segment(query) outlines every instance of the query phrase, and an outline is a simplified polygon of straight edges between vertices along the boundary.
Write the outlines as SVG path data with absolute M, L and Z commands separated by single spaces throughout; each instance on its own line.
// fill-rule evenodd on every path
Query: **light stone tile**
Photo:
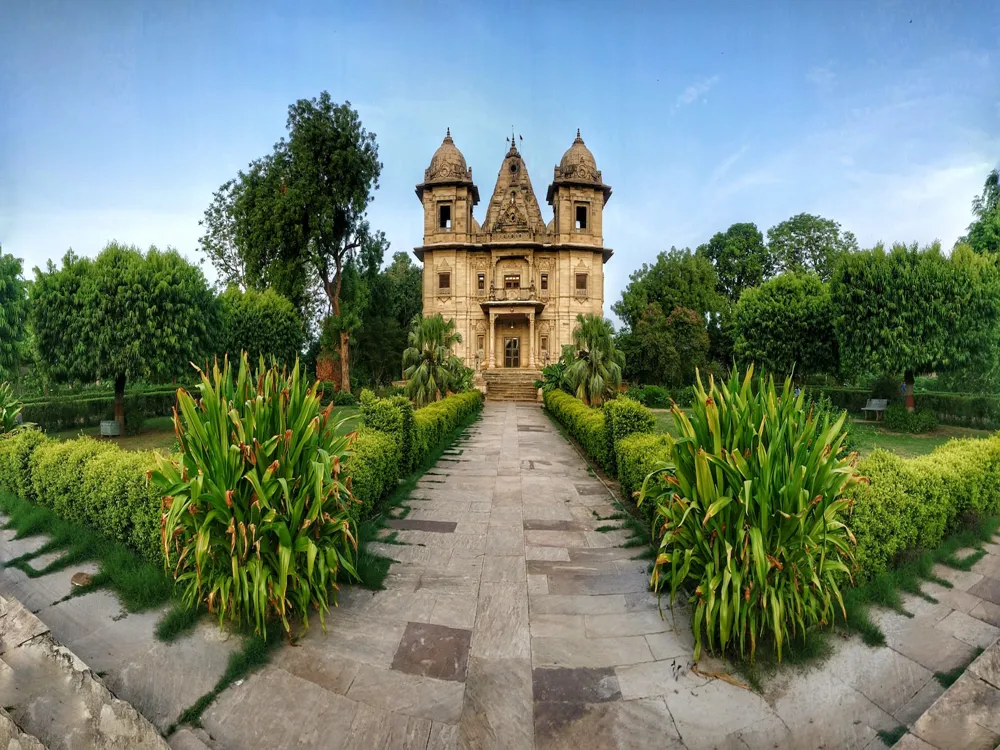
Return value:
M 535 614 L 530 617 L 530 632 L 533 638 L 551 638 L 570 637 L 581 638 L 586 637 L 585 624 L 585 615 L 553 615 Z
M 459 521 L 456 525 L 454 533 L 457 534 L 467 534 L 481 536 L 486 535 L 489 523 L 483 522 Z
M 944 693 L 945 689 L 937 679 L 931 679 L 901 708 L 893 714 L 899 723 L 911 728 L 915 721 Z
M 520 555 L 500 556 L 491 556 L 486 556 L 482 576 L 482 582 L 508 581 L 513 582 L 525 580 L 526 573 L 524 557 Z
M 628 700 L 675 693 L 676 691 L 697 689 L 704 686 L 709 681 L 689 671 L 690 660 L 679 661 L 652 661 L 628 665 L 616 665 L 615 670 L 623 699 Z
M 459 726 L 459 745 L 464 748 L 492 748 L 518 750 L 534 750 L 531 664 L 528 659 L 488 659 L 472 657 L 469 664 L 464 706 Z
M 548 561 L 560 561 L 569 562 L 570 558 L 569 549 L 559 547 L 537 546 L 527 545 L 525 548 L 525 560 Z
M 932 573 L 952 583 L 955 589 L 962 591 L 966 591 L 983 579 L 982 575 L 969 571 L 958 570 L 942 564 L 936 564 L 932 569 Z
M 525 582 L 500 581 L 481 588 L 480 597 L 471 651 L 472 656 L 484 659 L 528 659 L 530 655 L 530 639 L 528 625 L 528 602 Z
M 931 671 L 889 648 L 868 646 L 857 638 L 840 644 L 824 666 L 824 671 L 857 690 L 886 712 L 892 714 L 898 711 L 934 677 Z
M 477 598 L 461 594 L 439 594 L 434 597 L 434 605 L 429 619 L 429 623 L 455 628 L 473 630 L 477 612 Z
M 956 740 L 961 742 L 962 748 L 995 748 L 1000 741 L 1000 691 L 969 673 L 965 673 L 915 723 L 912 729 L 913 733 L 930 744 L 940 748 L 957 747 Z
M 1000 634 L 1000 628 L 989 624 L 962 612 L 955 611 L 936 624 L 936 628 L 948 633 L 957 639 L 977 648 L 985 648 L 994 642 Z
M 362 666 L 347 694 L 347 698 L 398 713 L 445 723 L 457 723 L 461 716 L 464 691 L 464 683 L 413 675 L 390 669 Z
M 543 614 L 608 614 L 619 613 L 627 611 L 624 595 L 614 594 L 592 596 L 586 595 L 558 595 L 548 594 L 539 596 L 531 596 L 529 604 L 532 615 L 536 613 Z
M 655 611 L 638 611 L 624 614 L 590 615 L 586 617 L 586 635 L 591 638 L 641 635 L 666 632 L 671 630 L 672 626 L 669 619 L 662 618 L 660 613 Z
M 645 639 L 640 636 L 632 637 L 602 638 L 567 637 L 551 638 L 531 638 L 532 661 L 534 667 L 612 667 L 649 661 L 653 661 L 653 655 Z
M 360 702 L 351 727 L 350 736 L 345 744 L 346 748 L 378 748 L 386 750 L 424 750 L 427 746 L 432 724 L 430 720 L 395 713 Z
M 529 597 L 548 594 L 547 578 L 543 575 L 539 575 L 527 574 L 527 590 Z
M 529 530 L 524 532 L 524 540 L 527 545 L 565 548 L 582 547 L 588 546 L 584 532 L 560 531 Z

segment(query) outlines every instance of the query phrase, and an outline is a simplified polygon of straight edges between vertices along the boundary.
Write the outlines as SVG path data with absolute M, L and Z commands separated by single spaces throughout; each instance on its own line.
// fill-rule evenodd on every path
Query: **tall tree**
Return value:
M 974 197 L 972 203 L 972 212 L 975 218 L 968 228 L 968 234 L 958 242 L 969 244 L 975 252 L 1000 254 L 1000 171 L 994 169 L 988 175 L 985 181 L 982 195 Z
M 842 369 L 855 374 L 904 374 L 908 408 L 912 409 L 914 376 L 933 371 L 988 371 L 996 366 L 996 342 L 1000 334 L 1000 257 L 976 255 L 968 245 L 957 246 L 947 258 L 937 243 L 922 249 L 914 245 L 895 244 L 888 252 L 881 244 L 869 251 L 848 255 L 838 264 L 831 287 L 835 328 L 839 344 Z
M 786 273 L 768 281 L 757 288 L 748 290 L 742 295 L 734 310 L 735 352 L 745 365 L 755 363 L 769 373 L 778 376 L 813 374 L 838 372 L 838 349 L 833 324 L 833 306 L 828 285 L 814 273 Z
M 219 297 L 221 318 L 220 334 L 217 348 L 219 352 L 228 354 L 233 363 L 240 361 L 242 351 L 246 351 L 254 368 L 262 355 L 269 365 L 273 359 L 280 365 L 293 365 L 300 352 L 304 339 L 303 321 L 292 303 L 271 289 L 260 292 L 251 289 L 245 292 L 234 286 L 228 289 Z
M 837 259 L 846 253 L 858 251 L 857 241 L 852 232 L 842 231 L 838 222 L 802 212 L 770 228 L 767 233 L 769 249 L 774 256 L 780 272 L 812 271 L 823 281 L 828 281 L 832 275 Z
M 718 290 L 732 302 L 736 302 L 743 290 L 758 286 L 777 271 L 777 262 L 773 254 L 764 242 L 763 236 L 754 223 L 738 223 L 730 226 L 726 232 L 716 233 L 709 242 L 701 245 L 696 250 L 697 254 L 710 260 L 714 265 L 718 278 Z
M 0 247 L 0 381 L 15 377 L 20 361 L 28 310 L 28 297 L 27 288 L 22 275 L 22 261 L 8 254 L 3 254 Z
M 652 302 L 644 312 L 635 328 L 628 337 L 619 337 L 620 345 L 625 356 L 626 374 L 637 379 L 642 383 L 677 387 L 693 383 L 695 368 L 704 368 L 708 361 L 709 339 L 704 315 L 687 308 L 677 307 L 666 317 L 659 305 Z
M 350 391 L 350 338 L 360 316 L 358 311 L 343 308 L 341 295 L 345 271 L 361 250 L 372 243 L 385 246 L 384 235 L 372 232 L 364 215 L 377 187 L 381 171 L 375 134 L 367 131 L 349 102 L 335 104 L 325 90 L 318 98 L 300 100 L 290 106 L 287 123 L 288 137 L 279 141 L 270 155 L 256 161 L 216 193 L 202 223 L 207 229 L 201 243 L 223 277 L 249 287 L 272 286 L 302 307 L 316 281 L 325 295 L 334 319 L 327 327 L 333 326 L 338 340 L 342 387 Z
M 612 305 L 612 309 L 630 329 L 634 329 L 650 303 L 658 304 L 662 312 L 671 311 L 678 307 L 691 309 L 703 315 L 719 311 L 724 303 L 716 290 L 717 276 L 714 267 L 707 257 L 694 254 L 689 250 L 672 247 L 669 251 L 660 252 L 654 264 L 644 264 L 630 276 L 629 282 L 623 291 L 621 300 Z
M 115 416 L 124 431 L 124 396 L 127 380 L 138 378 L 161 382 L 190 371 L 190 362 L 202 362 L 213 350 L 213 334 L 219 327 L 216 301 L 201 270 L 172 250 L 161 252 L 154 247 L 144 254 L 134 247 L 111 243 L 95 259 L 79 258 L 69 251 L 59 269 L 50 261 L 45 272 L 35 268 L 35 281 L 31 286 L 31 323 L 36 337 L 39 356 L 44 373 L 54 380 L 109 378 L 115 382 Z

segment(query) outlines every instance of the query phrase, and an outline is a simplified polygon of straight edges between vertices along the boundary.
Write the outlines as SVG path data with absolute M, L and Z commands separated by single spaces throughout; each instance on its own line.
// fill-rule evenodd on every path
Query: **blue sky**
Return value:
M 969 202 L 1000 155 L 1000 5 L 994 2 L 874 2 L 870 0 L 693 3 L 515 2 L 284 3 L 0 0 L 0 244 L 32 267 L 67 251 L 94 255 L 111 239 L 142 245 L 172 246 L 196 260 L 200 219 L 215 189 L 283 135 L 288 104 L 328 89 L 335 101 L 350 100 L 377 138 L 385 170 L 369 217 L 399 251 L 419 244 L 423 216 L 413 188 L 449 126 L 486 200 L 493 187 L 511 126 L 524 138 L 522 151 L 542 206 L 553 168 L 579 128 L 614 194 L 604 214 L 605 242 L 617 251 L 607 267 L 606 313 L 635 268 L 671 245 L 694 247 L 735 221 L 754 221 L 762 230 L 803 210 L 836 219 L 866 247 L 879 240 L 953 243 L 970 221 Z

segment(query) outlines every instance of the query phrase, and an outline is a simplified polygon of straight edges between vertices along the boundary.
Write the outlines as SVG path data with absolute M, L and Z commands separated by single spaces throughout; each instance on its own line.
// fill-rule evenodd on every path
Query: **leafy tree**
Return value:
M 974 197 L 972 204 L 972 211 L 975 219 L 968 229 L 968 235 L 960 239 L 959 243 L 968 243 L 977 253 L 989 253 L 1000 254 L 1000 171 L 994 169 L 989 173 L 985 182 L 982 195 Z
M 705 318 L 693 310 L 677 306 L 666 319 L 666 329 L 673 341 L 673 347 L 677 354 L 677 364 L 673 373 L 667 381 L 667 385 L 674 387 L 689 385 L 695 383 L 695 369 L 706 369 L 710 344 Z
M 838 369 L 838 351 L 833 322 L 834 314 L 829 287 L 814 273 L 786 273 L 766 282 L 758 288 L 745 291 L 736 306 L 734 315 L 735 351 L 744 364 L 756 363 L 766 372 L 779 376 L 797 375 L 827 373 L 836 373 Z
M 837 259 L 846 253 L 858 251 L 857 241 L 853 233 L 841 230 L 839 223 L 814 215 L 802 213 L 778 224 L 768 230 L 768 246 L 774 256 L 780 272 L 814 271 L 822 281 L 828 281 L 832 274 Z
M 422 269 L 413 263 L 407 253 L 396 252 L 389 266 L 384 270 L 368 276 L 370 298 L 364 312 L 361 326 L 356 331 L 353 346 L 353 373 L 356 381 L 372 384 L 383 384 L 399 377 L 402 354 L 407 345 L 407 331 L 414 316 L 419 315 L 422 307 Z
M 35 280 L 30 289 L 31 324 L 36 337 L 40 364 L 48 376 L 56 381 L 113 379 L 115 387 L 115 415 L 124 430 L 124 393 L 127 380 L 138 378 L 163 381 L 190 372 L 190 363 L 201 361 L 213 351 L 212 333 L 218 329 L 218 314 L 215 299 L 201 270 L 172 250 L 162 252 L 153 247 L 147 252 L 112 242 L 93 260 L 67 253 L 60 269 L 50 261 L 45 272 L 35 268 Z
M 28 297 L 27 288 L 22 275 L 22 261 L 10 255 L 0 252 L 0 380 L 14 376 L 20 363 L 28 310 Z
M 262 355 L 268 363 L 273 359 L 280 364 L 293 364 L 303 345 L 304 335 L 302 319 L 293 304 L 272 289 L 259 292 L 252 289 L 244 292 L 235 287 L 230 287 L 219 297 L 221 318 L 219 349 L 220 353 L 228 353 L 231 361 L 239 361 L 241 351 L 247 351 L 250 362 L 258 362 Z
M 217 191 L 202 223 L 207 228 L 201 244 L 224 279 L 255 288 L 272 286 L 302 308 L 314 284 L 320 285 L 335 319 L 330 323 L 338 341 L 342 387 L 350 391 L 350 336 L 360 323 L 360 312 L 342 304 L 341 294 L 347 269 L 356 256 L 374 244 L 385 247 L 384 235 L 372 232 L 364 216 L 381 172 L 375 135 L 365 130 L 349 102 L 337 105 L 324 90 L 318 98 L 299 100 L 289 107 L 287 124 L 288 138 L 279 140 L 272 153 L 252 163 L 247 171 Z
M 704 316 L 693 310 L 680 307 L 675 308 L 669 316 L 665 316 L 659 304 L 649 304 L 631 335 L 625 339 L 626 374 L 645 384 L 666 385 L 672 387 L 693 384 L 695 368 L 704 368 L 708 358 L 709 340 Z
M 738 223 L 730 226 L 725 233 L 716 233 L 709 242 L 699 246 L 696 251 L 697 254 L 710 260 L 714 265 L 718 278 L 718 290 L 735 304 L 743 290 L 758 286 L 777 271 L 777 261 L 770 249 L 765 244 L 762 234 L 753 223 Z
M 660 252 L 654 264 L 644 264 L 630 276 L 630 280 L 622 294 L 622 298 L 611 307 L 629 328 L 634 330 L 649 304 L 656 303 L 663 312 L 680 307 L 691 309 L 703 315 L 720 310 L 724 303 L 716 290 L 717 276 L 714 267 L 707 257 L 695 254 L 686 248 L 682 250 L 673 247 L 668 251 Z
M 403 353 L 404 376 L 407 380 L 406 394 L 419 407 L 438 400 L 455 388 L 465 373 L 464 363 L 452 353 L 454 346 L 463 340 L 457 331 L 454 319 L 446 321 L 439 313 L 429 317 L 415 316 L 408 337 L 409 346 Z
M 908 408 L 912 409 L 914 376 L 933 371 L 955 371 L 984 372 L 996 367 L 996 344 L 1000 322 L 1000 288 L 997 256 L 979 256 L 967 245 L 956 246 L 950 258 L 943 255 L 938 243 L 922 249 L 914 245 L 895 244 L 888 252 L 881 244 L 871 250 L 846 256 L 838 266 L 831 286 L 835 328 L 839 344 L 842 368 L 849 374 L 904 374 Z
M 614 331 L 611 322 L 600 316 L 592 314 L 579 314 L 573 335 L 575 354 L 565 373 L 567 384 L 575 395 L 589 405 L 599 406 L 606 397 L 613 397 L 621 383 L 625 357 L 616 347 L 613 339 Z

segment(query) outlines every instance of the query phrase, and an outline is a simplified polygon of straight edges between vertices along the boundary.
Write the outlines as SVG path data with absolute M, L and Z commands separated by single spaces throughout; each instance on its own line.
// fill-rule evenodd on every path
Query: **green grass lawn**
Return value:
M 890 432 L 873 422 L 854 420 L 854 429 L 857 439 L 859 452 L 864 455 L 879 447 L 907 458 L 924 455 L 954 438 L 964 438 L 969 437 L 980 438 L 989 436 L 991 431 L 951 426 L 941 426 L 933 432 L 917 435 Z M 668 409 L 654 409 L 654 413 L 658 430 L 677 436 L 673 417 Z M 684 409 L 685 413 L 690 414 L 690 409 Z
M 138 451 L 155 450 L 165 454 L 171 452 L 176 444 L 171 417 L 157 417 L 147 419 L 138 435 L 104 439 L 117 443 L 124 450 Z M 338 434 L 346 434 L 357 428 L 359 409 L 355 407 L 335 407 L 331 418 L 336 422 L 342 422 L 337 429 Z M 100 437 L 100 427 L 93 427 L 49 433 L 49 436 L 59 440 L 70 440 L 81 436 Z

